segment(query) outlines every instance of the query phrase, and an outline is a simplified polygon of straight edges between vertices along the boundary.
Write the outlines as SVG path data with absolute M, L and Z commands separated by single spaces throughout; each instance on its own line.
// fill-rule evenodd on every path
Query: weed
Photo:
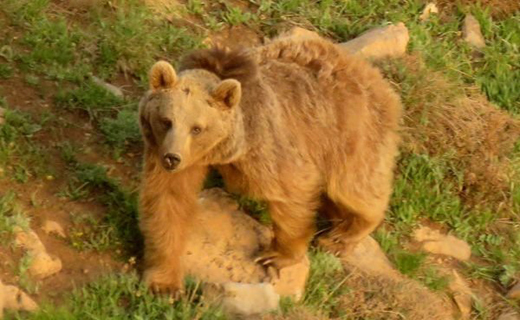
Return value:
M 106 169 L 100 166 L 92 164 L 78 162 L 75 157 L 70 145 L 64 145 L 62 149 L 62 153 L 67 159 L 69 169 L 73 174 L 71 185 L 67 192 L 62 195 L 71 196 L 78 196 L 82 198 L 90 196 L 95 196 L 101 203 L 107 207 L 107 213 L 100 223 L 91 222 L 91 232 L 85 233 L 80 230 L 76 238 L 88 237 L 87 243 L 78 246 L 88 249 L 106 249 L 121 245 L 132 255 L 139 255 L 142 248 L 142 242 L 141 235 L 138 229 L 137 215 L 137 198 L 135 192 L 130 192 L 122 188 L 119 182 L 113 179 L 108 177 Z M 97 225 L 92 229 L 93 224 Z
M 14 231 L 15 227 L 21 228 L 23 230 L 28 230 L 30 225 L 30 220 L 21 210 L 15 203 L 16 198 L 14 192 L 8 192 L 0 196 L 0 243 L 4 244 L 8 243 L 9 237 Z
M 403 274 L 410 276 L 415 276 L 421 267 L 426 257 L 425 253 L 412 253 L 404 251 L 399 251 L 394 253 L 393 258 L 397 269 Z
M 71 79 L 77 79 L 85 75 L 86 70 L 79 64 L 75 64 L 77 56 L 78 45 L 82 39 L 82 35 L 77 29 L 67 26 L 67 22 L 63 18 L 53 19 L 43 16 L 29 25 L 29 31 L 22 39 L 21 44 L 32 49 L 27 53 L 20 54 L 18 57 L 22 70 L 29 71 L 35 71 L 46 75 L 48 78 L 56 80 Z
M 87 183 L 79 184 L 79 185 L 73 181 L 69 181 L 64 189 L 58 192 L 56 195 L 61 198 L 67 198 L 73 201 L 75 201 L 85 199 L 90 195 L 89 190 L 85 187 L 87 187 Z
M 453 183 L 446 179 L 448 176 L 448 168 L 442 159 L 428 157 L 427 155 L 410 154 L 402 157 L 399 168 L 401 172 L 394 184 L 394 192 L 391 205 L 391 210 L 390 221 L 394 222 L 398 225 L 412 226 L 416 224 L 419 217 L 429 217 L 436 221 L 446 222 L 453 227 L 455 218 L 464 215 L 464 209 L 460 200 L 454 191 L 458 187 Z
M 267 202 L 260 201 L 244 196 L 238 195 L 234 195 L 235 198 L 239 204 L 239 208 L 254 217 L 263 224 L 268 225 L 272 224 L 272 221 L 268 211 Z
M 37 76 L 28 74 L 30 75 L 26 75 L 25 78 L 26 83 L 32 86 L 37 86 L 40 82 L 39 78 Z
M 203 14 L 205 11 L 205 3 L 200 0 L 189 0 L 186 5 L 186 9 L 187 9 L 189 13 L 197 15 L 203 15 Z
M 122 110 L 117 115 L 116 119 L 108 118 L 101 119 L 100 125 L 100 129 L 103 133 L 108 143 L 119 153 L 125 148 L 125 145 L 141 141 L 141 136 L 137 118 L 137 112 L 132 110 Z
M 0 63 L 0 79 L 7 79 L 11 77 L 13 73 L 13 68 L 9 65 L 4 63 Z
M 340 261 L 334 256 L 319 250 L 312 250 L 310 257 L 311 262 L 309 278 L 307 284 L 305 295 L 303 300 L 303 304 L 311 308 L 324 315 L 330 314 L 334 312 L 337 305 L 337 299 L 350 290 L 344 284 L 347 278 Z
M 26 22 L 31 22 L 37 20 L 41 18 L 42 14 L 47 8 L 49 4 L 49 0 L 4 0 L 2 8 L 6 13 L 8 13 L 13 22 L 18 25 L 21 25 Z
M 26 183 L 28 180 L 30 176 L 30 175 L 29 171 L 23 166 L 17 165 L 14 168 L 14 177 L 13 175 L 14 180 L 18 182 L 19 183 Z
M 426 268 L 422 275 L 419 276 L 419 280 L 423 283 L 430 289 L 436 291 L 441 291 L 445 290 L 448 286 L 450 281 L 448 277 L 440 274 L 435 268 L 430 266 Z
M 78 88 L 71 90 L 58 92 L 55 98 L 56 104 L 67 109 L 72 109 L 81 110 L 87 113 L 91 120 L 96 119 L 104 115 L 112 113 L 123 105 L 123 100 L 117 97 L 103 88 L 102 88 L 93 82 L 89 80 L 80 85 Z
M 138 5 L 133 2 L 132 6 L 119 6 L 114 15 L 105 17 L 100 16 L 96 22 L 98 33 L 96 44 L 99 49 L 99 53 L 96 57 L 95 62 L 99 74 L 104 78 L 109 78 L 117 71 L 121 71 L 126 74 L 133 74 L 143 81 L 146 79 L 148 70 L 158 55 L 167 55 L 178 54 L 183 51 L 200 45 L 201 39 L 186 29 L 173 26 L 165 20 L 154 19 L 156 15 L 144 5 Z
M 37 294 L 39 290 L 39 283 L 32 280 L 28 272 L 34 258 L 31 253 L 27 252 L 22 256 L 19 262 L 18 266 L 17 275 L 19 278 L 18 282 L 21 288 L 31 294 Z
M 248 22 L 253 19 L 253 15 L 249 12 L 245 12 L 240 9 L 240 8 L 230 5 L 226 5 L 226 9 L 227 10 L 222 13 L 222 19 L 229 24 L 233 26 L 249 23 Z
M 96 219 L 90 214 L 83 214 L 71 213 L 71 219 L 73 226 L 70 232 L 70 241 L 72 246 L 77 249 L 83 251 L 88 251 L 92 250 L 97 251 L 104 251 L 119 246 L 119 242 L 115 241 L 113 233 L 115 230 L 105 223 L 103 223 Z

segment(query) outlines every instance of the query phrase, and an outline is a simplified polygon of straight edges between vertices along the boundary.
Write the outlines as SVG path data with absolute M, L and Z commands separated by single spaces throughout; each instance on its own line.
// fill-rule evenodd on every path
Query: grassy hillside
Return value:
M 300 0 L 264 1 L 179 1 L 163 7 L 162 2 L 118 1 L 0 0 L 0 107 L 4 109 L 0 130 L 0 251 L 0 279 L 22 287 L 44 305 L 36 314 L 10 313 L 6 318 L 33 319 L 129 319 L 219 319 L 225 317 L 217 307 L 203 303 L 196 283 L 190 279 L 187 297 L 177 302 L 154 298 L 139 283 L 136 268 L 140 263 L 141 240 L 137 228 L 136 194 L 143 152 L 136 117 L 138 100 L 146 88 L 148 68 L 159 58 L 175 62 L 186 51 L 207 45 L 209 39 L 231 38 L 236 43 L 254 44 L 296 25 L 314 30 L 338 42 L 348 40 L 373 27 L 403 21 L 411 33 L 407 57 L 377 63 L 401 95 L 405 109 L 402 147 L 392 201 L 385 223 L 374 233 L 377 240 L 400 272 L 441 294 L 447 292 L 447 280 L 440 270 L 448 264 L 466 277 L 477 295 L 473 308 L 474 319 L 495 319 L 503 308 L 520 309 L 518 303 L 503 297 L 510 286 L 520 278 L 520 148 L 518 119 L 520 115 L 520 14 L 513 1 L 503 1 L 503 5 L 441 2 L 440 13 L 423 22 L 419 18 L 425 3 L 421 1 Z M 390 319 L 386 314 L 348 312 L 341 298 L 352 292 L 348 282 L 338 287 L 348 275 L 322 252 L 313 250 L 311 276 L 303 303 L 285 302 L 278 318 Z M 43 235 L 45 243 L 62 257 L 66 271 L 51 280 L 36 281 L 26 274 L 28 256 L 12 243 L 14 226 L 35 228 L 49 217 L 60 222 L 68 232 L 67 240 Z M 426 256 L 413 241 L 412 232 L 419 225 L 427 225 L 455 235 L 471 244 L 473 257 L 468 263 L 451 261 L 439 263 Z M 465 13 L 472 13 L 479 21 L 487 46 L 477 52 L 461 40 L 461 26 Z M 254 216 L 265 218 L 263 205 L 243 198 L 239 203 Z M 95 84 L 93 76 L 121 87 L 125 95 L 120 98 Z

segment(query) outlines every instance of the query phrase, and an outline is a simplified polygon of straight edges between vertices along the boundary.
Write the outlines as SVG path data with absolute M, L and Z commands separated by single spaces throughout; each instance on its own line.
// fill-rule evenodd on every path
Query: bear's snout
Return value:
M 166 170 L 174 170 L 179 164 L 181 162 L 181 158 L 179 154 L 175 153 L 166 153 L 163 158 L 163 165 Z

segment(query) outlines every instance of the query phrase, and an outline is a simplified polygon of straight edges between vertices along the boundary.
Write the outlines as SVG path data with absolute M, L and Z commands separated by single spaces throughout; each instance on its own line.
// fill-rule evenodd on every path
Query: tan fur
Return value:
M 331 43 L 317 36 L 290 36 L 281 37 L 258 49 L 240 52 L 221 49 L 203 50 L 190 54 L 183 62 L 174 86 L 161 88 L 146 95 L 140 106 L 141 124 L 146 142 L 145 170 L 141 201 L 141 227 L 146 240 L 146 260 L 148 268 L 144 275 L 150 285 L 179 290 L 182 273 L 180 262 L 184 239 L 189 232 L 186 226 L 197 211 L 195 199 L 207 166 L 214 166 L 221 173 L 229 190 L 267 201 L 274 224 L 275 238 L 270 249 L 260 255 L 260 263 L 280 268 L 293 264 L 303 257 L 314 232 L 316 210 L 323 212 L 333 221 L 334 228 L 323 243 L 333 250 L 350 249 L 376 228 L 383 218 L 391 191 L 392 175 L 398 140 L 398 123 L 401 111 L 399 99 L 378 71 L 367 63 L 349 56 Z M 183 160 L 173 173 L 160 168 L 161 155 L 172 150 L 180 153 Z M 164 118 L 170 119 L 174 123 L 170 130 L 161 130 L 160 125 Z M 194 125 L 204 127 L 203 132 L 196 136 L 186 134 Z M 152 72 L 151 79 L 171 77 L 160 73 L 169 68 L 156 68 L 157 75 Z M 236 79 L 241 86 L 229 86 L 226 79 Z

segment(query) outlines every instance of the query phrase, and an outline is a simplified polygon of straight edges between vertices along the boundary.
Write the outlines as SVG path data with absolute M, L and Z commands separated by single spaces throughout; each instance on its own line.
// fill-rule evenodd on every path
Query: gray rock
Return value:
M 439 231 L 426 227 L 421 227 L 414 232 L 415 241 L 422 242 L 422 249 L 430 253 L 450 256 L 461 261 L 467 261 L 471 255 L 471 248 L 468 243 L 451 235 L 442 235 Z
M 379 59 L 389 57 L 399 57 L 405 54 L 407 45 L 409 40 L 409 35 L 408 30 L 402 21 L 394 25 L 389 25 L 389 26 L 372 29 L 366 32 L 354 39 L 344 43 L 338 44 L 343 48 L 352 54 L 366 58 Z
M 34 311 L 38 309 L 38 305 L 24 292 L 14 286 L 8 285 L 3 285 L 0 280 L 0 318 L 2 318 L 4 310 L 8 310 L 19 311 L 17 310 L 26 311 Z
M 62 226 L 57 222 L 49 220 L 47 220 L 43 223 L 42 228 L 42 230 L 47 234 L 55 234 L 63 238 L 67 237 Z
M 62 270 L 62 263 L 60 259 L 56 257 L 51 257 L 47 252 L 43 244 L 36 233 L 32 230 L 24 231 L 19 228 L 15 228 L 15 243 L 29 253 L 31 257 L 31 260 L 29 268 L 29 274 L 35 278 L 42 279 L 50 276 Z
M 388 259 L 377 242 L 373 238 L 369 236 L 359 243 L 353 251 L 352 253 L 342 257 L 343 261 L 352 267 L 356 268 L 364 272 L 393 278 L 401 276 Z
M 430 15 L 434 14 L 438 14 L 438 9 L 435 3 L 428 3 L 423 10 L 422 14 L 420 15 L 420 19 L 421 21 L 425 21 L 429 19 Z
M 253 316 L 257 316 L 278 309 L 280 297 L 275 291 L 273 285 L 268 283 L 250 284 L 231 282 L 218 285 L 216 284 L 209 284 L 204 287 L 204 298 L 214 303 L 219 302 L 222 306 L 223 310 L 231 317 L 248 319 Z
M 249 216 L 238 208 L 238 204 L 226 193 L 222 189 L 214 188 L 202 192 L 199 199 L 200 210 L 196 218 L 198 227 L 193 229 L 187 242 L 186 254 L 183 260 L 188 274 L 204 282 L 220 284 L 229 282 L 252 283 L 271 282 L 276 292 L 283 296 L 290 296 L 297 300 L 302 297 L 309 269 L 308 259 L 289 267 L 281 269 L 278 278 L 270 277 L 262 266 L 254 261 L 257 254 L 264 248 L 268 247 L 272 238 L 272 231 Z
M 93 76 L 92 77 L 93 82 L 102 88 L 103 88 L 114 95 L 115 96 L 122 99 L 124 98 L 124 94 L 120 88 L 104 81 L 97 77 Z
M 43 232 L 47 234 L 54 234 L 60 236 L 60 237 L 65 238 L 66 236 L 62 226 L 58 222 L 50 220 L 47 220 L 43 223 L 42 228 Z
M 484 38 L 481 32 L 480 26 L 478 22 L 475 17 L 470 14 L 467 14 L 464 20 L 462 30 L 463 40 L 472 46 L 478 49 L 482 48 L 486 46 Z
M 473 300 L 473 294 L 469 286 L 465 280 L 454 270 L 452 270 L 452 280 L 449 285 L 449 289 L 452 291 L 453 299 L 459 310 L 461 315 L 461 319 L 470 319 L 471 315 L 472 306 Z

